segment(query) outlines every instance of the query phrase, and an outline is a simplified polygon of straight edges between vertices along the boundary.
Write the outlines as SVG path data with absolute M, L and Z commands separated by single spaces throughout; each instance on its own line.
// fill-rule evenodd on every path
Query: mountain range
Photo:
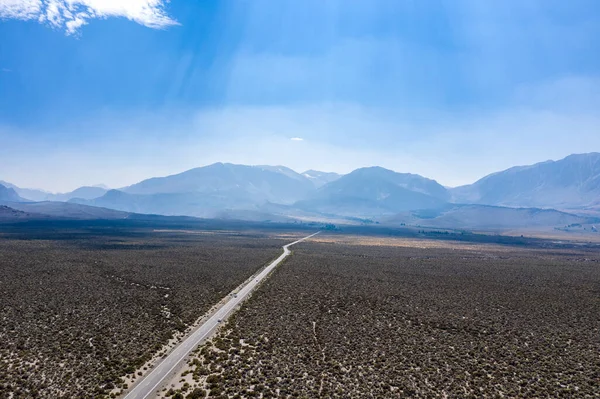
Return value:
M 310 170 L 300 173 L 283 166 L 254 166 L 219 163 L 193 169 L 171 176 L 151 178 L 117 190 L 94 186 L 81 187 L 69 193 L 53 194 L 37 190 L 20 188 L 10 183 L 0 182 L 0 203 L 19 210 L 28 201 L 45 201 L 46 207 L 53 202 L 67 203 L 76 206 L 100 207 L 119 211 L 152 214 L 280 220 L 332 218 L 358 218 L 393 224 L 421 224 L 426 220 L 430 226 L 483 228 L 492 227 L 559 225 L 585 222 L 600 210 L 600 153 L 572 155 L 558 161 L 548 161 L 526 166 L 518 166 L 486 176 L 472 184 L 453 188 L 446 188 L 434 180 L 415 174 L 396 172 L 376 166 L 357 169 L 347 175 Z M 28 212 L 36 212 L 36 209 L 21 209 Z
M 413 209 L 434 208 L 441 206 L 446 203 L 450 196 L 445 188 L 435 181 L 417 175 L 405 173 L 399 173 L 379 167 L 368 167 L 356 170 L 331 182 L 324 185 L 309 195 L 307 199 L 298 201 L 295 205 L 299 208 L 329 214 L 334 214 L 346 216 L 376 216 L 382 214 L 391 214 Z
M 193 169 L 177 174 L 165 177 L 151 178 L 121 189 L 124 193 L 142 195 L 193 193 L 201 193 L 216 198 L 221 201 L 225 198 L 229 202 L 262 202 L 267 201 L 285 204 L 294 203 L 298 198 L 302 198 L 315 189 L 315 184 L 305 176 L 283 166 L 255 166 L 237 165 L 225 163 L 216 163 L 208 166 Z
M 600 153 L 589 153 L 569 156 L 559 161 L 548 161 L 526 166 L 517 166 L 501 172 L 491 174 L 470 185 L 450 189 L 454 202 L 463 203 L 473 203 L 514 207 L 534 207 L 576 209 L 596 206 L 600 204 Z
M 13 189 L 16 193 L 24 199 L 31 201 L 67 201 L 73 198 L 92 199 L 102 196 L 108 191 L 108 187 L 101 185 L 80 187 L 70 192 L 64 193 L 51 193 L 43 190 L 27 188 L 21 188 L 13 184 L 0 180 L 0 185 L 4 186 L 4 187 Z

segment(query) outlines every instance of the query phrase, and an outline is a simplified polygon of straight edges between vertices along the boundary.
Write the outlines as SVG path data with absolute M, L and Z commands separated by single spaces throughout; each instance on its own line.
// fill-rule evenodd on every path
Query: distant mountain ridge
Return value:
M 74 198 L 91 199 L 99 197 L 105 194 L 108 190 L 104 188 L 96 186 L 84 186 L 76 189 L 70 192 L 62 194 L 53 194 L 48 196 L 46 200 L 59 201 L 68 201 Z
M 211 217 L 227 214 L 251 215 L 248 211 L 262 213 L 261 207 L 266 203 L 291 204 L 315 190 L 315 184 L 302 175 L 284 166 L 273 166 L 263 165 L 253 166 L 218 163 L 207 166 L 193 169 L 174 175 L 148 179 L 122 189 L 109 191 L 104 195 L 94 199 L 86 200 L 79 198 L 72 199 L 71 202 L 104 207 L 131 212 L 154 213 L 166 215 L 187 215 L 201 217 Z
M 347 216 L 374 216 L 400 212 L 412 209 L 439 207 L 446 203 L 449 195 L 446 189 L 435 181 L 415 174 L 399 173 L 379 167 L 368 167 L 358 169 L 336 180 L 321 187 L 308 199 L 300 201 L 295 204 L 300 208 L 332 214 L 336 213 Z
M 332 172 L 323 172 L 310 169 L 312 170 L 306 170 L 301 174 L 308 179 L 313 183 L 316 188 L 319 188 L 340 178 L 342 175 Z
M 26 201 L 18 195 L 14 188 L 10 188 L 0 184 L 0 202 L 21 202 Z
M 430 222 L 442 227 L 452 223 L 464 226 L 538 225 L 568 222 L 579 223 L 575 212 L 585 218 L 600 214 L 600 153 L 572 155 L 558 161 L 548 161 L 526 166 L 515 167 L 486 176 L 473 184 L 449 189 L 431 179 L 411 173 L 400 173 L 377 166 L 357 169 L 346 175 L 310 170 L 299 173 L 284 166 L 257 165 L 253 166 L 219 163 L 192 169 L 169 176 L 151 178 L 118 190 L 109 190 L 96 186 L 85 186 L 66 194 L 52 194 L 37 190 L 21 189 L 8 183 L 0 193 L 5 203 L 31 200 L 20 193 L 43 196 L 43 200 L 51 199 L 56 202 L 45 202 L 44 209 L 54 209 L 54 215 L 62 212 L 56 201 L 67 201 L 74 205 L 84 205 L 131 213 L 192 216 L 207 218 L 217 217 L 274 220 L 316 220 L 321 217 L 332 220 L 352 220 L 367 219 L 415 223 L 431 214 Z M 32 205 L 26 212 L 41 213 Z M 70 207 L 69 212 L 77 212 L 75 207 Z M 553 211 L 566 209 L 567 213 Z
M 174 175 L 148 179 L 133 185 L 124 188 L 120 191 L 132 194 L 146 194 L 201 193 L 220 197 L 225 196 L 258 202 L 271 201 L 285 204 L 294 202 L 304 196 L 314 188 L 313 184 L 305 177 L 288 168 L 282 167 L 237 165 L 226 163 L 217 163 L 207 166 L 193 169 Z
M 242 191 L 232 196 L 232 192 L 207 194 L 200 192 L 174 193 L 132 194 L 118 190 L 110 190 L 104 196 L 90 200 L 75 198 L 68 202 L 119 210 L 129 212 L 175 216 L 189 216 L 209 218 L 214 217 L 226 210 L 258 210 L 259 204 L 250 198 L 244 198 Z
M 454 203 L 473 203 L 514 207 L 539 207 L 572 209 L 593 206 L 600 203 L 600 153 L 588 153 L 571 155 L 558 161 L 548 161 L 526 166 L 519 166 L 488 175 L 473 184 L 450 189 Z
M 93 186 L 82 186 L 70 192 L 57 194 L 48 192 L 43 190 L 27 188 L 21 188 L 13 184 L 4 181 L 0 181 L 0 185 L 14 189 L 17 194 L 25 200 L 34 201 L 67 201 L 73 198 L 93 199 L 105 194 L 108 190 L 101 185 Z
M 45 191 L 36 189 L 22 188 L 8 182 L 0 180 L 0 184 L 8 188 L 14 189 L 17 194 L 24 199 L 35 201 L 40 201 L 44 200 L 49 193 Z
M 40 202 L 28 202 L 10 203 L 8 206 L 19 211 L 36 215 L 41 215 L 48 217 L 74 219 L 87 219 L 91 220 L 98 219 L 106 219 L 110 220 L 121 219 L 125 219 L 131 214 L 129 213 L 111 209 L 71 203 L 55 201 L 42 201 Z

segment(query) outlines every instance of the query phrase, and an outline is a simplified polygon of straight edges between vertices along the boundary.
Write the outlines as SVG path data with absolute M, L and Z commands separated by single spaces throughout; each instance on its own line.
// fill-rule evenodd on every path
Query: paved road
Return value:
M 257 285 L 284 259 L 291 253 L 289 247 L 307 239 L 319 233 L 319 232 L 313 234 L 291 243 L 283 246 L 283 253 L 275 260 L 264 269 L 242 288 L 224 305 L 218 310 L 203 324 L 180 344 L 160 363 L 136 385 L 123 399 L 143 399 L 147 398 L 160 389 L 161 384 L 166 377 L 181 364 L 183 360 L 199 343 L 213 333 L 221 321 L 225 320 L 236 306 L 240 304 Z

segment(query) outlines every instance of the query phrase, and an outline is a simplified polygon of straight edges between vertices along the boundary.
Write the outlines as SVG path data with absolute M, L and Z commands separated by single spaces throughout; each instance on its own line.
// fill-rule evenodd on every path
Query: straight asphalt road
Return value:
M 284 252 L 237 292 L 230 294 L 230 300 L 219 309 L 202 325 L 182 342 L 148 374 L 133 387 L 133 389 L 122 399 L 145 399 L 149 397 L 159 389 L 167 376 L 180 365 L 186 356 L 202 341 L 215 331 L 217 327 L 220 323 L 225 321 L 235 307 L 240 304 L 273 269 L 292 252 L 287 248 L 293 245 L 312 237 L 319 233 L 318 232 L 286 245 L 282 247 Z

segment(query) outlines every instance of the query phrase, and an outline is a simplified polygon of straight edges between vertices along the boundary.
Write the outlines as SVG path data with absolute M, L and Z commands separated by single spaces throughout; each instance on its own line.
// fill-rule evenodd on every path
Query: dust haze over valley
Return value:
M 0 0 L 0 399 L 395 399 L 600 398 L 600 3 L 595 0 L 432 0 L 251 0 Z

